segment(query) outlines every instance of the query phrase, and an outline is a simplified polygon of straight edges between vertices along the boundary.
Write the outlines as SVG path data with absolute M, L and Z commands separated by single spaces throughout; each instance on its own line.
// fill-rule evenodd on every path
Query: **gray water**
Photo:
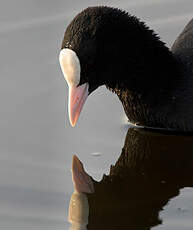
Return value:
M 32 229 L 40 230 L 59 229 L 69 229 L 69 224 L 67 220 L 69 199 L 73 190 L 71 178 L 71 163 L 72 155 L 76 153 L 83 162 L 88 173 L 98 181 L 104 173 L 108 174 L 110 165 L 115 163 L 121 151 L 127 130 L 126 121 L 122 107 L 116 96 L 103 87 L 99 89 L 87 100 L 77 125 L 75 128 L 71 128 L 68 120 L 67 105 L 67 98 L 68 90 L 58 64 L 58 55 L 65 28 L 70 21 L 80 10 L 93 5 L 107 5 L 122 8 L 137 16 L 143 20 L 160 35 L 161 39 L 170 47 L 187 22 L 193 17 L 192 10 L 193 4 L 192 0 L 140 0 L 100 1 L 92 0 L 88 1 L 44 0 L 39 1 L 33 0 L 1 0 L 0 15 L 0 103 L 1 107 L 0 118 L 0 229 L 7 230 L 13 229 L 17 230 Z M 153 229 L 160 229 L 192 229 L 193 223 L 192 219 L 193 213 L 193 188 L 184 188 L 179 195 L 170 201 L 164 208 L 160 215 L 163 220 L 162 224 Z M 176 211 L 178 207 L 188 210 L 182 214 Z

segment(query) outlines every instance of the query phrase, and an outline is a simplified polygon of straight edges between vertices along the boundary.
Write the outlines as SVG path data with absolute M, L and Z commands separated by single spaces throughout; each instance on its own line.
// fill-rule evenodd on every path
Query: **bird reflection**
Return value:
M 107 177 L 105 174 L 100 182 L 95 181 L 85 172 L 81 163 L 78 158 L 74 157 L 72 170 L 75 192 L 72 196 L 69 209 L 69 219 L 72 224 L 71 229 L 105 230 L 108 229 L 114 230 L 123 228 L 127 229 L 144 230 L 151 229 L 151 227 L 159 225 L 163 222 L 159 217 L 160 212 L 172 197 L 178 196 L 180 188 L 193 186 L 193 177 L 192 173 L 193 159 L 193 137 L 189 136 L 182 136 L 174 134 L 168 134 L 152 132 L 141 129 L 130 128 L 127 133 L 123 149 L 119 158 L 114 166 L 111 166 L 110 173 Z M 74 222 L 72 216 L 78 216 Z

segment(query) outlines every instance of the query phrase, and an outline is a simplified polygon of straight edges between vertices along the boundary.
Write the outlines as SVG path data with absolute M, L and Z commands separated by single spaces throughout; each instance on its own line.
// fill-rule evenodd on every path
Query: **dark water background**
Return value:
M 67 99 L 68 89 L 60 70 L 58 62 L 58 57 L 60 46 L 65 28 L 70 21 L 80 10 L 93 5 L 106 5 L 120 7 L 136 15 L 143 20 L 160 35 L 162 39 L 170 47 L 187 22 L 193 17 L 192 9 L 193 5 L 192 0 L 131 0 L 111 1 L 100 1 L 92 0 L 88 1 L 44 0 L 2 0 L 0 10 L 0 103 L 1 107 L 0 118 L 0 229 L 7 230 L 13 229 L 17 230 L 32 229 L 40 230 L 63 229 L 68 229 L 67 213 L 70 196 L 73 191 L 70 172 L 72 155 L 76 153 L 84 163 L 86 170 L 93 178 L 100 180 L 103 174 L 109 172 L 110 165 L 115 163 L 123 146 L 127 129 L 125 116 L 122 107 L 117 98 L 104 87 L 97 90 L 87 101 L 76 128 L 71 128 L 68 120 L 67 107 Z M 169 202 L 159 214 L 164 223 L 154 229 L 182 230 L 193 228 L 193 192 L 191 187 L 180 190 L 180 194 Z

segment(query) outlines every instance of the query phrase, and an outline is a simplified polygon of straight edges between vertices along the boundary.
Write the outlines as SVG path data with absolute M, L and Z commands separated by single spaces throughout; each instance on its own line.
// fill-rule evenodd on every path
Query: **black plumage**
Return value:
M 193 111 L 192 107 L 193 101 L 193 81 L 192 64 L 193 56 L 191 52 L 193 45 L 193 21 L 191 21 L 177 40 L 174 45 L 171 51 L 166 46 L 160 39 L 157 34 L 137 18 L 122 10 L 104 6 L 87 8 L 76 16 L 69 25 L 66 30 L 62 44 L 62 48 L 68 48 L 75 51 L 80 61 L 81 70 L 80 85 L 86 82 L 89 83 L 89 93 L 93 92 L 98 86 L 105 85 L 109 89 L 117 94 L 123 105 L 126 114 L 130 122 L 139 125 L 150 127 L 162 128 L 186 131 L 193 131 Z

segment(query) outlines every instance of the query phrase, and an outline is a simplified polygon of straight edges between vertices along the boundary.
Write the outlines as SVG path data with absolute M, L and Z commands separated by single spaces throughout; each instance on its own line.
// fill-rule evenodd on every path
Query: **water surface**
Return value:
M 122 107 L 117 98 L 104 87 L 97 90 L 87 101 L 76 128 L 71 128 L 68 120 L 67 107 L 67 99 L 68 89 L 59 68 L 58 57 L 60 46 L 65 28 L 72 18 L 81 10 L 88 6 L 100 4 L 120 7 L 138 16 L 159 33 L 162 39 L 170 46 L 186 24 L 192 17 L 192 10 L 193 4 L 191 0 L 156 0 L 144 0 L 98 1 L 94 0 L 86 1 L 44 0 L 40 1 L 30 0 L 22 0 L 14 1 L 8 0 L 1 3 L 0 14 L 0 102 L 1 106 L 0 125 L 0 228 L 5 230 L 16 229 L 42 229 L 68 229 L 67 214 L 70 197 L 73 190 L 70 171 L 72 155 L 76 153 L 84 163 L 86 170 L 95 180 L 100 180 L 104 173 L 108 174 L 110 166 L 116 162 L 120 154 L 128 127 L 125 124 L 125 117 Z M 185 188 L 179 191 L 179 195 L 167 203 L 159 214 L 163 220 L 163 224 L 156 229 L 184 229 L 178 225 L 180 219 L 185 229 L 191 229 L 192 197 L 192 188 Z M 174 208 L 178 203 L 184 210 L 188 208 L 188 212 L 179 212 Z

